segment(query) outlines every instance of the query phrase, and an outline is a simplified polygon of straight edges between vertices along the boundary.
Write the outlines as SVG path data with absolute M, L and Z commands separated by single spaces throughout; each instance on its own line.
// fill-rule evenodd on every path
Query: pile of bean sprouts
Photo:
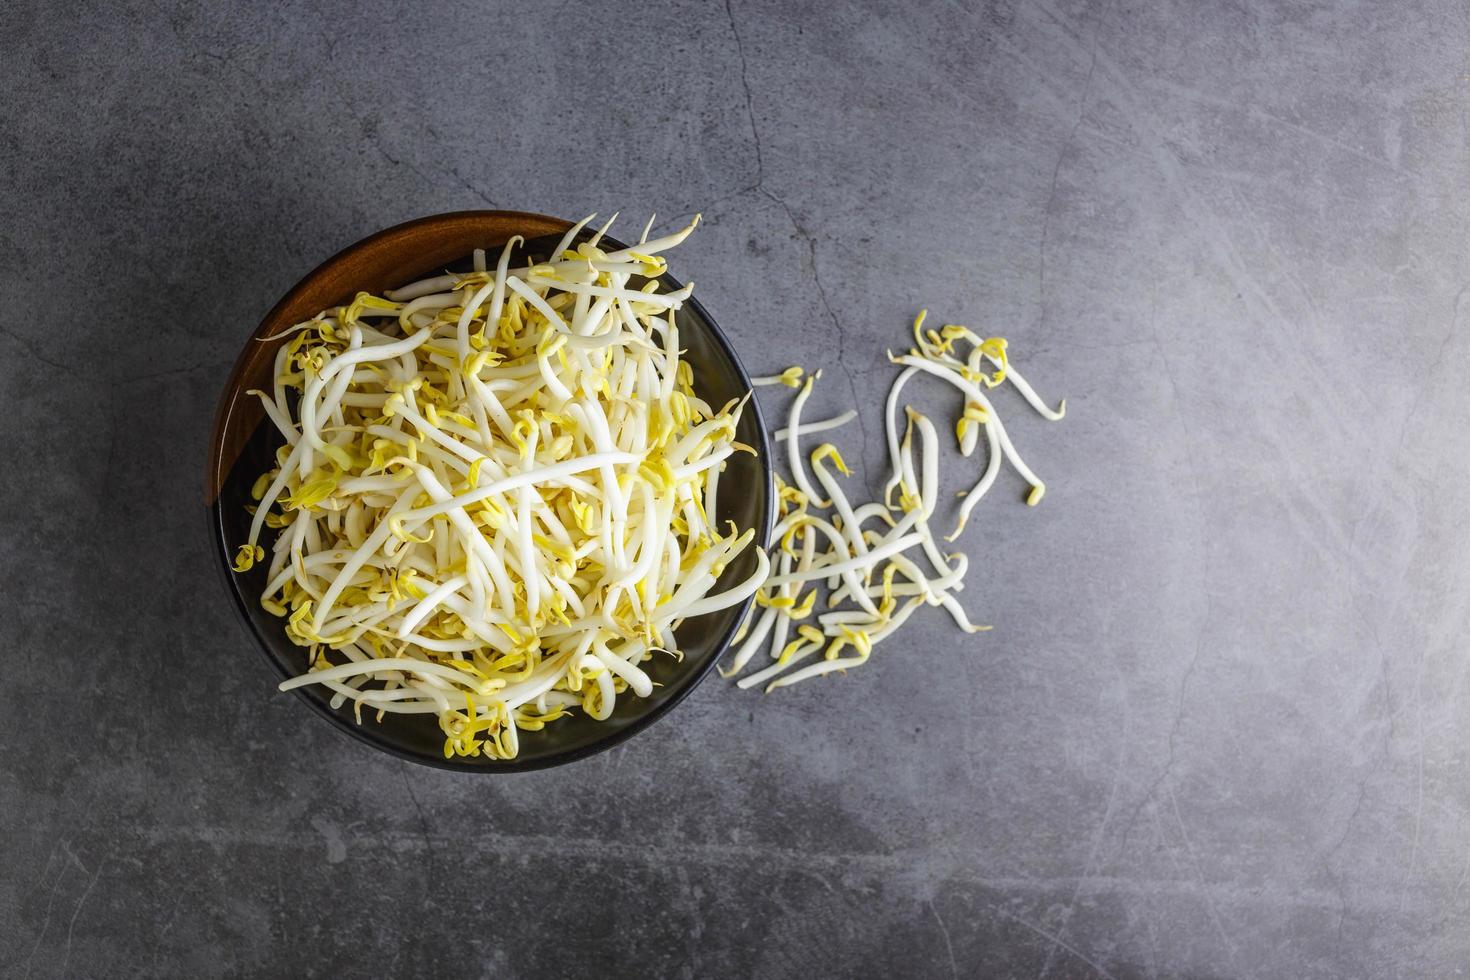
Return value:
M 804 379 L 800 366 L 754 381 L 758 385 L 783 385 L 800 390 L 791 403 L 788 425 L 774 434 L 785 450 L 788 480 L 778 479 L 779 521 L 774 531 L 773 572 L 755 596 L 759 613 L 748 619 L 725 677 L 740 673 L 764 645 L 773 662 L 737 681 L 741 689 L 766 684 L 766 692 L 865 663 L 878 643 L 893 635 L 919 606 L 942 606 L 967 633 L 990 629 L 972 623 L 954 595 L 963 589 L 969 560 L 963 553 L 945 553 L 930 523 L 938 506 L 939 462 L 938 435 L 932 420 L 905 403 L 901 438 L 898 411 L 907 383 L 922 374 L 945 382 L 964 397 L 963 407 L 954 425 L 958 447 L 966 458 L 973 454 L 982 431 L 988 448 L 987 465 L 963 498 L 956 525 L 945 543 L 960 537 L 974 508 L 992 487 L 1005 460 L 1029 483 L 1028 505 L 1040 502 L 1046 486 L 1021 459 L 986 392 L 1007 380 L 1044 418 L 1061 420 L 1066 404 L 1050 409 L 1009 361 L 1005 338 L 983 338 L 960 324 L 925 330 L 925 311 L 913 323 L 914 348 L 889 360 L 903 367 L 889 390 L 885 414 L 891 471 L 883 500 L 853 505 L 835 474 L 851 475 L 836 446 L 824 441 L 809 453 L 811 476 L 807 475 L 801 439 L 837 428 L 857 417 L 853 409 L 826 421 L 804 422 L 801 415 L 820 371 Z M 827 611 L 814 614 L 819 590 L 827 592 Z M 914 460 L 914 434 L 918 433 L 920 463 Z M 799 666 L 819 652 L 825 654 L 816 663 Z
M 677 233 L 650 240 L 651 220 L 633 248 L 600 248 L 611 222 L 573 247 L 590 218 L 570 229 L 545 262 L 512 267 L 520 238 L 505 244 L 492 271 L 477 251 L 472 272 L 432 277 L 377 296 L 364 293 L 291 328 L 276 357 L 273 390 L 254 391 L 285 443 L 253 487 L 253 522 L 234 566 L 241 573 L 266 559 L 263 530 L 275 529 L 261 605 L 285 619 L 288 638 L 309 650 L 309 672 L 280 684 L 282 690 L 322 684 L 337 709 L 437 716 L 446 756 L 516 757 L 520 730 L 535 731 L 573 709 L 605 721 L 621 695 L 648 696 L 655 685 L 642 665 L 659 653 L 680 657 L 676 632 L 682 621 L 756 599 L 725 676 L 737 675 L 763 647 L 771 662 L 737 682 L 770 690 L 860 665 L 922 605 L 942 606 L 965 631 L 978 632 L 957 600 L 969 565 L 963 553 L 945 553 L 931 525 L 938 503 L 938 434 L 930 419 L 902 401 L 907 382 L 921 374 L 945 382 L 964 396 L 955 428 L 960 453 L 969 458 L 984 433 L 989 460 L 961 505 L 952 543 L 1007 461 L 1031 485 L 1027 503 L 1039 502 L 1045 487 L 1018 455 L 986 392 L 1007 381 L 1046 419 L 1060 420 L 1009 362 L 1006 342 L 954 325 L 925 330 L 923 313 L 914 324 L 915 348 L 890 359 L 901 368 L 886 402 L 890 470 L 884 500 L 853 504 L 836 476 L 850 473 L 837 447 L 824 441 L 805 455 L 801 441 L 852 421 L 855 411 L 814 423 L 801 418 L 816 379 L 796 367 L 755 381 L 797 389 L 786 426 L 776 433 L 788 474 L 776 477 L 779 513 L 770 553 L 754 548 L 755 572 L 717 592 L 724 568 L 751 545 L 756 531 L 716 526 L 720 474 L 733 452 L 755 452 L 734 438 L 745 400 L 712 407 L 695 393 L 674 317 L 693 287 L 661 292 L 664 256 L 697 226 L 699 217 Z
M 713 591 L 726 565 L 750 545 L 756 531 L 716 527 L 718 474 L 731 453 L 755 450 L 734 440 L 744 400 L 713 408 L 695 393 L 674 317 L 692 287 L 662 292 L 663 252 L 682 242 L 698 221 L 675 234 L 651 240 L 646 226 L 637 246 L 609 251 L 599 248 L 607 227 L 571 248 L 586 220 L 568 231 L 546 262 L 511 269 L 517 238 L 506 245 L 493 272 L 477 251 L 473 273 L 439 275 L 375 297 L 364 293 L 297 326 L 276 357 L 273 391 L 253 391 L 284 438 L 275 468 L 259 476 L 252 526 L 234 565 L 242 573 L 266 557 L 261 531 L 276 528 L 262 605 L 287 620 L 286 635 L 310 651 L 310 671 L 279 685 L 285 690 L 317 683 L 333 692 L 332 704 L 387 713 L 436 715 L 447 756 L 516 757 L 520 730 L 535 731 L 574 708 L 605 721 L 620 694 L 650 695 L 654 684 L 641 664 L 659 652 L 679 656 L 675 632 L 681 621 L 745 602 L 770 573 L 766 553 L 755 548 L 755 573 L 724 591 Z

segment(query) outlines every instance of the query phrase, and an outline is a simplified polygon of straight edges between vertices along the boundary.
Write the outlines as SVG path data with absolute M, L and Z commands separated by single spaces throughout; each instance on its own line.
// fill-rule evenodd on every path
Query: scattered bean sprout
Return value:
M 774 434 L 783 447 L 789 478 L 777 477 L 779 513 L 773 550 L 774 571 L 756 592 L 756 604 L 737 642 L 727 677 L 738 675 L 763 647 L 770 652 L 767 665 L 736 682 L 741 689 L 764 685 L 766 692 L 866 663 L 874 647 L 898 630 L 919 606 L 941 606 L 967 633 L 990 629 L 973 624 L 954 594 L 962 591 L 969 560 L 962 554 L 944 554 L 930 525 L 938 503 L 938 435 L 931 420 L 902 401 L 905 385 L 920 374 L 944 381 L 966 398 L 954 428 L 960 453 L 969 458 L 983 430 L 989 454 L 986 468 L 962 500 L 957 526 L 944 540 L 951 543 L 962 534 L 974 508 L 992 487 L 1004 460 L 1029 483 L 1028 505 L 1041 501 L 1046 487 L 1019 455 L 985 391 L 1009 381 L 1032 408 L 1052 422 L 1063 418 L 1065 402 L 1052 410 L 1009 362 L 1006 339 L 981 337 L 957 324 L 924 330 L 925 312 L 912 325 L 916 347 L 889 360 L 902 368 L 891 387 L 884 412 L 891 470 L 883 500 L 853 505 L 832 473 L 850 474 L 837 448 L 826 442 L 805 453 L 802 438 L 837 429 L 857 416 L 851 409 L 831 419 L 806 423 L 801 416 L 821 371 L 808 375 L 798 366 L 754 381 L 759 385 L 782 385 L 799 390 L 789 409 L 789 422 Z M 826 581 L 827 612 L 816 612 L 818 592 Z M 918 433 L 920 465 L 914 463 L 914 433 Z M 826 498 L 822 498 L 809 478 L 805 460 Z M 900 431 L 897 412 L 902 404 L 906 423 Z M 963 357 L 956 345 L 969 345 Z M 820 652 L 820 661 L 805 663 Z
M 674 317 L 692 287 L 660 292 L 666 253 L 692 232 L 699 218 L 675 234 L 611 251 L 599 247 L 608 226 L 573 248 L 586 220 L 571 229 L 545 262 L 512 268 L 517 238 L 502 248 L 493 271 L 477 250 L 472 272 L 435 276 L 377 296 L 364 293 L 291 328 L 275 360 L 272 391 L 253 391 L 284 440 L 273 467 L 255 482 L 253 522 L 234 566 L 241 573 L 266 560 L 262 531 L 274 529 L 262 605 L 287 621 L 286 635 L 309 651 L 309 672 L 280 684 L 283 690 L 319 684 L 356 711 L 436 715 L 447 756 L 516 757 L 520 731 L 536 731 L 574 708 L 603 721 L 626 692 L 646 697 L 655 685 L 642 665 L 660 651 L 679 657 L 675 631 L 683 620 L 742 603 L 770 576 L 769 557 L 757 546 L 753 574 L 716 592 L 724 568 L 750 546 L 756 531 L 716 527 L 718 475 L 732 453 L 753 450 L 734 439 L 744 400 L 711 407 L 695 393 Z

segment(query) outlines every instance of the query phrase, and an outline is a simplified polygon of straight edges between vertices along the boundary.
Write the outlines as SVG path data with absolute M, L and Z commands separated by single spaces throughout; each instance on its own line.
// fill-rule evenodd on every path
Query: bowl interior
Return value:
M 611 718 L 598 723 L 577 711 L 537 732 L 522 732 L 518 759 L 443 758 L 443 737 L 432 715 L 387 715 L 380 724 L 367 709 L 358 725 L 350 703 L 336 710 L 315 685 L 295 692 L 339 727 L 382 750 L 425 764 L 466 771 L 503 771 L 533 769 L 567 762 L 618 743 L 666 712 L 702 679 L 728 644 L 748 608 L 748 604 L 686 621 L 676 633 L 683 655 L 682 663 L 662 654 L 643 664 L 657 686 L 648 698 L 620 697 Z M 284 636 L 284 621 L 261 609 L 258 599 L 266 584 L 264 563 L 241 575 L 229 569 L 233 554 L 248 536 L 250 489 L 258 475 L 268 469 L 281 438 L 243 394 L 248 388 L 267 386 L 275 347 L 252 339 L 221 402 L 207 488 L 217 540 L 233 598 L 260 645 L 284 679 L 306 671 L 306 652 Z M 378 292 L 444 270 L 467 271 L 472 248 L 496 249 L 514 233 L 526 234 L 529 254 L 544 258 L 568 225 L 558 220 L 527 214 L 507 223 L 500 212 L 470 212 L 488 218 L 476 227 L 463 213 L 439 217 L 454 222 L 449 256 L 442 236 L 427 235 L 438 247 L 422 250 L 426 219 L 381 233 L 327 262 L 288 294 L 255 336 L 267 336 L 324 308 L 348 301 L 359 289 Z M 721 477 L 718 520 L 757 530 L 757 542 L 766 545 L 772 518 L 772 491 L 765 426 L 758 407 L 751 399 L 737 428 L 737 439 L 760 450 L 760 457 L 734 453 Z M 697 392 L 714 407 L 750 392 L 750 382 L 725 338 L 700 304 L 691 300 L 675 315 Z M 343 258 L 371 243 L 391 252 L 355 280 L 341 267 Z M 750 576 L 756 565 L 752 547 L 728 566 L 717 588 L 726 588 Z M 677 289 L 680 283 L 665 275 L 666 289 Z M 392 238 L 402 228 L 412 233 Z

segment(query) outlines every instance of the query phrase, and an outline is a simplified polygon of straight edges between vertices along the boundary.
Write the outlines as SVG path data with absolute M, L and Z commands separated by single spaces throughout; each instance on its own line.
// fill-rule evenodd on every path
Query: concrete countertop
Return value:
M 1467 8 L 1462 4 L 1112 2 L 512 4 L 46 4 L 20 0 L 0 9 L 0 385 L 6 419 L 0 487 L 3 683 L 0 687 L 0 971 L 9 976 L 1203 977 L 1452 976 L 1470 962 L 1470 620 L 1470 388 Z M 237 349 L 272 301 L 317 261 L 374 230 L 425 213 L 478 207 L 708 219 L 674 261 L 756 370 L 825 366 L 812 414 L 857 405 L 865 422 L 843 433 L 871 484 L 885 476 L 880 405 L 915 310 L 1005 336 L 1029 380 L 1070 409 L 1056 425 L 999 396 L 1014 438 L 1050 490 L 1035 510 L 1008 472 L 964 539 L 975 560 L 964 603 L 995 631 L 968 638 L 930 609 L 860 671 L 760 697 L 712 677 L 666 721 L 607 755 L 515 779 L 455 777 L 371 753 L 275 690 L 221 588 L 199 494 L 213 405 Z

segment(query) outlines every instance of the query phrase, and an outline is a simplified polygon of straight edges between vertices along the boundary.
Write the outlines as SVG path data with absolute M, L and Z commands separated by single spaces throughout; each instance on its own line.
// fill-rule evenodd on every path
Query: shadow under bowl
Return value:
M 266 584 L 265 562 L 242 574 L 232 571 L 233 556 L 248 537 L 250 490 L 258 475 L 273 467 L 274 452 L 284 442 L 249 389 L 270 389 L 281 331 L 327 308 L 346 303 L 360 290 L 376 294 L 445 270 L 467 271 L 472 250 L 483 247 L 492 257 L 516 234 L 526 238 L 526 252 L 538 258 L 547 254 L 572 223 L 556 218 L 522 212 L 468 211 L 426 217 L 384 230 L 351 246 L 321 264 L 291 289 L 263 320 L 239 356 L 218 407 L 206 479 L 206 497 L 218 553 L 233 601 L 264 655 L 283 680 L 307 671 L 307 651 L 287 639 L 284 620 L 265 611 L 258 600 Z M 433 715 L 387 715 L 380 724 L 367 709 L 358 725 L 350 703 L 331 709 L 329 692 L 313 684 L 293 692 L 341 731 L 384 752 L 425 765 L 463 772 L 503 772 L 532 770 L 574 761 L 622 742 L 663 716 L 702 680 L 729 645 L 751 602 L 685 621 L 675 633 L 684 659 L 658 654 L 643 665 L 657 686 L 649 697 L 621 696 L 610 718 L 600 723 L 578 712 L 520 736 L 520 755 L 512 760 L 443 756 L 444 738 Z M 739 422 L 737 439 L 759 450 L 759 456 L 734 453 L 721 476 L 718 522 L 756 531 L 756 544 L 767 546 L 775 507 L 765 423 L 755 399 L 750 399 Z M 726 337 L 699 302 L 689 300 L 675 316 L 696 392 L 714 407 L 747 395 L 751 382 Z M 727 588 L 754 573 L 754 547 L 731 562 L 715 589 Z M 676 279 L 663 276 L 667 290 L 680 288 Z

